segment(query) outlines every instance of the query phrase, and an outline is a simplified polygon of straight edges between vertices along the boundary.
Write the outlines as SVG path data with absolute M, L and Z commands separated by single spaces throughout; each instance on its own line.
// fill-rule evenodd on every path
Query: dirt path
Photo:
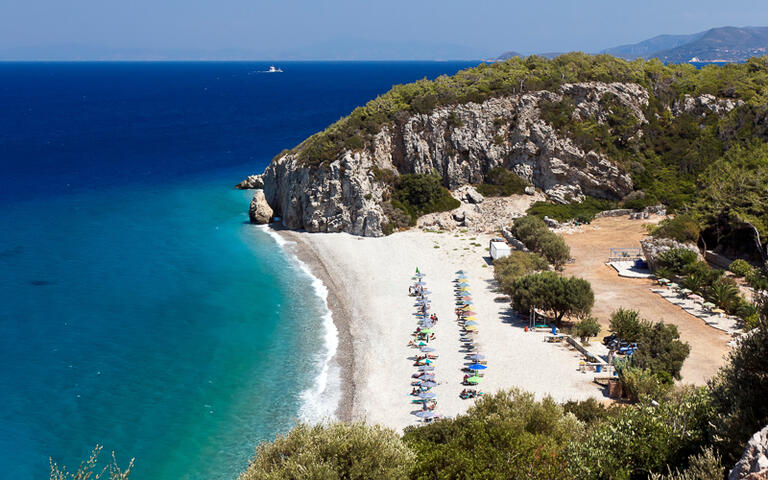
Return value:
M 653 281 L 644 279 L 630 279 L 619 277 L 612 267 L 605 265 L 610 248 L 639 247 L 639 240 L 647 235 L 642 221 L 630 220 L 626 217 L 598 218 L 590 225 L 583 227 L 583 232 L 563 235 L 576 262 L 565 267 L 565 274 L 581 277 L 591 282 L 596 300 L 593 312 L 603 326 L 603 333 L 606 332 L 611 312 L 620 307 L 635 309 L 646 319 L 674 324 L 678 327 L 682 340 L 690 344 L 691 352 L 682 369 L 683 382 L 703 384 L 723 365 L 729 348 L 727 344 L 730 338 L 723 332 L 708 326 L 702 321 L 650 291 Z

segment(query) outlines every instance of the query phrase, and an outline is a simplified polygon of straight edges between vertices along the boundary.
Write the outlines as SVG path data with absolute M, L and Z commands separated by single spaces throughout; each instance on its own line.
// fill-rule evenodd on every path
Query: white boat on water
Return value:
M 266 72 L 267 73 L 282 73 L 283 71 L 282 69 L 278 68 L 277 68 L 273 65 L 272 64 Z

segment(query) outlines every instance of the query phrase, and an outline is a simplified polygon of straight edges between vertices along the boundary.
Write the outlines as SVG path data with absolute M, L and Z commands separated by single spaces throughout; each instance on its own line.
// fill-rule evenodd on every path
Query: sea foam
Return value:
M 311 278 L 313 288 L 315 293 L 322 303 L 324 312 L 322 316 L 322 320 L 324 331 L 324 351 L 317 355 L 315 362 L 318 373 L 312 385 L 301 393 L 301 405 L 299 413 L 300 420 L 310 423 L 317 423 L 336 419 L 336 412 L 341 400 L 341 373 L 340 366 L 333 360 L 338 350 L 339 340 L 338 331 L 333 320 L 332 313 L 327 302 L 328 290 L 324 283 L 312 273 L 308 265 L 289 252 L 285 247 L 296 243 L 287 240 L 266 225 L 258 227 L 271 236 L 276 242 L 292 259 L 303 273 Z

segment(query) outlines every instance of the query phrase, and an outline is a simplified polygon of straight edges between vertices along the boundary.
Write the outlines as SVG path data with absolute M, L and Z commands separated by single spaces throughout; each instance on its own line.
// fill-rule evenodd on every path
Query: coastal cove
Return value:
M 297 261 L 283 238 L 247 222 L 247 193 L 232 188 L 237 179 L 255 169 L 264 169 L 272 156 L 395 84 L 457 71 L 470 63 L 434 62 L 306 63 L 282 63 L 283 73 L 264 77 L 265 64 L 249 63 L 0 64 L 5 81 L 0 97 L 7 109 L 0 117 L 0 144 L 5 175 L 0 180 L 0 284 L 4 299 L 0 306 L 0 397 L 5 407 L 0 417 L 0 468 L 13 478 L 38 478 L 47 473 L 49 456 L 61 464 L 76 465 L 97 443 L 115 451 L 120 462 L 136 457 L 135 478 L 172 479 L 232 479 L 245 468 L 256 444 L 290 428 L 298 419 L 349 418 L 345 407 L 353 392 L 351 374 L 339 385 L 340 369 L 352 371 L 352 355 L 345 355 L 345 331 L 335 332 L 329 312 L 340 299 L 309 273 L 310 264 Z

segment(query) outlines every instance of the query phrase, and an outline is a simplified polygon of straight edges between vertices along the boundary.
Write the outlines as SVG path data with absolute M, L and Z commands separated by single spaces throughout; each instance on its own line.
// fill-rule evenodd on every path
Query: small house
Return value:
M 509 256 L 511 252 L 511 248 L 503 239 L 495 238 L 490 241 L 489 249 L 490 255 L 493 260 L 500 258 Z

